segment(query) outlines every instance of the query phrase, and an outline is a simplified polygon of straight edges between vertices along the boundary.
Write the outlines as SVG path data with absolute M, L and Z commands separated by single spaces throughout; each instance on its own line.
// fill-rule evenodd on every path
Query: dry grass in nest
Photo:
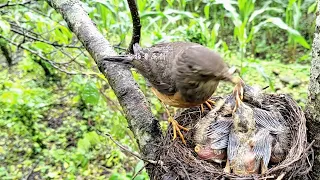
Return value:
M 285 159 L 276 165 L 269 166 L 266 174 L 262 175 L 259 174 L 247 176 L 241 176 L 234 174 L 227 174 L 223 172 L 224 164 L 209 163 L 209 162 L 199 159 L 194 151 L 195 144 L 193 141 L 194 127 L 200 118 L 204 116 L 208 113 L 208 109 L 206 109 L 205 113 L 201 114 L 199 108 L 194 108 L 186 109 L 174 118 L 183 126 L 192 129 L 188 132 L 183 132 L 187 143 L 185 146 L 178 137 L 176 141 L 172 141 L 172 129 L 170 125 L 167 131 L 167 134 L 164 138 L 158 152 L 158 157 L 162 164 L 155 167 L 152 174 L 150 174 L 151 179 L 236 179 L 303 179 L 306 177 L 312 166 L 313 162 L 313 151 L 310 144 L 307 142 L 306 129 L 306 120 L 303 111 L 289 95 L 283 94 L 261 94 L 259 102 L 251 100 L 258 98 L 245 92 L 245 101 L 251 105 L 260 108 L 272 105 L 280 112 L 288 124 L 290 130 L 288 139 L 289 143 L 289 148 Z M 213 100 L 223 99 L 220 97 L 216 97 Z

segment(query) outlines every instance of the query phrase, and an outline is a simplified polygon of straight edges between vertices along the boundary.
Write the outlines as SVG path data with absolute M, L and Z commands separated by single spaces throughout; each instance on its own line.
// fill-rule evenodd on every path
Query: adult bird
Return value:
M 154 93 L 164 104 L 180 108 L 188 108 L 200 105 L 203 112 L 203 104 L 205 104 L 212 110 L 210 103 L 215 103 L 209 99 L 215 91 L 220 81 L 228 81 L 236 84 L 241 84 L 241 79 L 232 76 L 234 70 L 228 68 L 227 64 L 223 60 L 217 53 L 199 44 L 188 42 L 171 42 L 169 43 L 161 43 L 148 48 L 141 48 L 137 43 L 133 45 L 134 54 L 130 55 L 108 57 L 103 59 L 106 61 L 112 61 L 130 64 L 141 74 L 145 77 L 151 86 Z M 184 143 L 185 141 L 180 129 L 187 130 L 188 129 L 178 124 L 178 122 L 169 114 L 168 122 L 172 123 L 174 136 L 173 139 L 175 139 L 178 133 Z M 238 88 L 242 98 L 243 88 L 239 85 Z

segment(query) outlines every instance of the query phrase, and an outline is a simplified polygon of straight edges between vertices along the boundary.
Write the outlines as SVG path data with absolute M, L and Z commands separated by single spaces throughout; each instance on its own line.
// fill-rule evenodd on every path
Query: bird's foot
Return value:
M 201 111 L 202 114 L 204 111 L 204 104 L 206 104 L 206 105 L 211 111 L 213 109 L 211 104 L 215 105 L 213 104 L 215 104 L 215 101 L 212 100 L 208 100 L 206 101 L 202 104 L 200 105 Z
M 180 130 L 190 131 L 189 130 L 189 129 L 182 126 L 172 117 L 171 116 L 168 118 L 168 122 L 172 124 L 173 130 L 173 141 L 177 136 L 177 131 L 178 133 L 178 134 L 182 140 L 183 143 L 186 144 L 186 142 L 183 135 L 182 134 Z

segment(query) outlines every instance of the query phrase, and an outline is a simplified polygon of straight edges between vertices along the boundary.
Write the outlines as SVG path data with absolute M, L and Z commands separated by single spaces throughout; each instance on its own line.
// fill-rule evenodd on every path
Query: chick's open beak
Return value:
M 195 148 L 194 149 L 197 154 L 201 149 L 201 146 L 197 144 Z

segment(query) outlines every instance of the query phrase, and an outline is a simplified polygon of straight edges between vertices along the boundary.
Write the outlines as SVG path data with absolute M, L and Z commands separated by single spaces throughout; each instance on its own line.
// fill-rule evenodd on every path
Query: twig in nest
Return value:
M 310 148 L 311 150 L 311 148 L 315 142 L 315 140 L 313 140 L 305 150 L 304 152 L 307 152 Z
M 127 0 L 131 14 L 132 18 L 133 28 L 133 32 L 131 41 L 127 50 L 128 53 L 133 53 L 133 45 L 140 42 L 141 28 L 140 19 L 137 5 L 135 1 L 136 0 Z
M 276 180 L 282 180 L 286 173 L 285 172 L 283 173 L 279 176 L 278 177 Z

